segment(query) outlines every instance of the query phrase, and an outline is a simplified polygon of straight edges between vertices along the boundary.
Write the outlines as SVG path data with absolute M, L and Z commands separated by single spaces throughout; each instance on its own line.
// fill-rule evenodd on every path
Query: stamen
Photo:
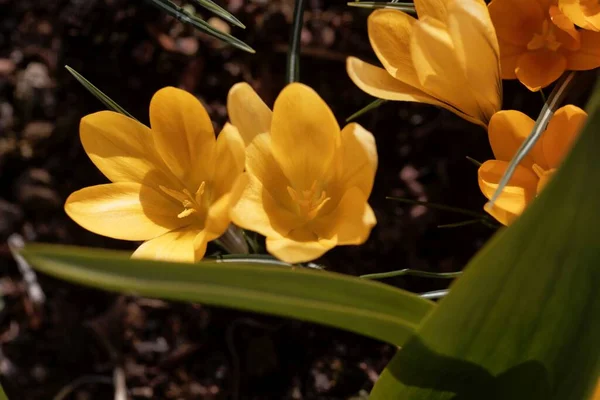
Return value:
M 316 195 L 317 191 L 317 182 L 314 181 L 309 190 L 305 190 L 301 191 L 301 194 L 293 188 L 289 186 L 286 188 L 290 197 L 298 206 L 300 214 L 311 219 L 314 218 L 323 207 L 331 198 L 326 196 L 326 192 L 322 190 L 318 196 Z
M 203 180 L 196 192 L 194 197 L 189 190 L 185 188 L 180 191 L 175 190 L 162 186 L 158 186 L 162 191 L 169 196 L 180 202 L 185 209 L 176 216 L 179 218 L 184 218 L 190 216 L 191 214 L 198 213 L 201 209 L 201 198 L 205 190 L 206 184 Z

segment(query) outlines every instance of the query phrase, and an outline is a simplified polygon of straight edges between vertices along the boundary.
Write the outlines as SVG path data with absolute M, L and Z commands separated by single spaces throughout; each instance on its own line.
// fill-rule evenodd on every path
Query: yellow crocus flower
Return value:
M 567 105 L 557 110 L 540 138 L 531 151 L 518 166 L 510 181 L 494 204 L 489 213 L 500 222 L 505 225 L 509 225 L 526 207 L 538 195 L 559 166 L 588 116 L 584 110 L 572 105 Z M 519 111 L 509 110 L 496 113 L 491 119 L 488 130 L 489 140 L 496 159 L 487 161 L 481 165 L 478 171 L 479 186 L 485 196 L 490 199 L 496 191 L 499 182 L 519 147 L 533 129 L 535 121 Z
M 559 8 L 573 23 L 584 29 L 600 32 L 600 0 L 558 0 Z
M 532 91 L 537 91 L 553 83 L 567 70 L 590 70 L 600 66 L 600 33 L 596 32 L 577 30 L 569 18 L 563 14 L 557 5 L 557 0 L 493 0 L 488 8 L 498 36 L 500 46 L 502 79 L 517 79 Z
M 467 120 L 485 126 L 493 114 L 501 108 L 502 89 L 500 77 L 499 50 L 495 31 L 483 0 L 414 0 L 419 20 L 399 10 L 381 9 L 372 13 L 368 20 L 368 32 L 372 47 L 385 69 L 374 66 L 353 57 L 347 59 L 347 72 L 354 83 L 365 92 L 375 97 L 389 100 L 422 102 L 445 108 Z
M 168 87 L 158 91 L 151 100 L 150 109 L 151 128 L 121 114 L 110 111 L 99 112 L 83 117 L 80 127 L 80 136 L 83 147 L 91 160 L 112 183 L 88 187 L 72 193 L 66 201 L 65 210 L 72 219 L 86 229 L 98 234 L 122 240 L 146 241 L 133 253 L 133 257 L 188 262 L 197 261 L 205 255 L 207 243 L 223 234 L 230 224 L 230 208 L 238 199 L 248 179 L 243 173 L 245 158 L 243 141 L 236 128 L 227 124 L 216 140 L 211 121 L 204 107 L 194 96 L 180 89 Z
M 250 182 L 239 201 L 232 211 L 232 220 L 236 225 L 265 235 L 267 251 L 283 261 L 292 263 L 309 261 L 317 258 L 336 245 L 360 244 L 365 242 L 377 220 L 367 201 L 372 189 L 377 163 L 377 154 L 374 137 L 358 124 L 352 123 L 341 130 L 329 107 L 310 87 L 297 83 L 290 84 L 277 96 L 272 113 L 248 84 L 240 83 L 231 89 L 228 99 L 228 110 L 231 120 L 246 140 L 246 168 Z

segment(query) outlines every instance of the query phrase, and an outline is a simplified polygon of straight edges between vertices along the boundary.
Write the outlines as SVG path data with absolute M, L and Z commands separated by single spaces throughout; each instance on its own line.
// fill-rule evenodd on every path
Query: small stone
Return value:
M 179 53 L 190 56 L 195 54 L 198 50 L 199 46 L 198 40 L 193 37 L 185 37 L 176 39 L 175 43 L 175 47 Z
M 35 121 L 26 125 L 26 126 L 23 132 L 23 139 L 33 142 L 38 142 L 41 140 L 46 139 L 52 135 L 54 128 L 54 124 L 50 122 L 44 121 Z
M 211 17 L 208 21 L 209 25 L 218 30 L 224 33 L 225 33 L 229 34 L 231 30 L 230 26 L 226 22 L 221 19 L 217 17 Z
M 16 66 L 13 60 L 2 58 L 0 60 L 0 76 L 6 76 L 11 74 L 15 70 Z

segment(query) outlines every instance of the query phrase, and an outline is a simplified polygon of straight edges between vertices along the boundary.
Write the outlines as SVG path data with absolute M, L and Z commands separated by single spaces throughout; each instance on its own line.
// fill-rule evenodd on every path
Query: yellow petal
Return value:
M 438 20 L 442 22 L 446 22 L 447 16 L 447 6 L 448 0 L 415 0 L 414 3 L 419 19 L 421 19 L 427 16 Z
M 504 189 L 502 193 L 496 201 L 495 206 L 513 214 L 520 214 L 528 204 L 532 201 L 536 194 L 537 188 L 538 178 L 531 170 L 518 165 L 511 179 Z M 482 164 L 478 171 L 478 179 L 480 188 L 483 194 L 489 199 L 493 196 L 500 180 L 507 168 L 508 163 L 504 161 L 489 160 Z
M 229 192 L 233 186 L 236 180 L 244 170 L 245 158 L 245 144 L 237 129 L 232 125 L 227 123 L 223 128 L 217 139 L 215 150 L 215 162 L 216 164 L 211 181 L 212 191 L 210 195 L 212 199 L 217 199 Z
M 371 229 L 376 225 L 376 219 L 372 209 L 367 203 L 367 198 L 361 190 L 354 186 L 346 192 L 337 206 L 329 215 L 320 216 L 310 225 L 321 238 L 335 239 L 338 245 L 356 245 L 364 243 L 368 239 Z
M 108 111 L 104 111 L 85 116 L 81 121 L 80 128 L 81 142 L 86 152 L 92 161 L 107 178 L 114 182 L 131 182 L 144 183 L 156 187 L 160 184 L 174 186 L 172 182 L 176 180 L 164 165 L 160 157 L 155 151 L 151 131 L 144 125 L 119 113 Z
M 547 161 L 547 166 L 541 166 L 546 169 L 558 168 L 563 159 L 569 151 L 582 126 L 583 126 L 587 118 L 587 113 L 578 107 L 571 105 L 567 105 L 556 111 L 541 139 L 542 147 L 545 158 Z
M 164 196 L 153 188 L 136 183 L 121 182 L 84 188 L 71 194 L 65 204 L 65 211 L 72 219 L 84 228 L 90 231 L 101 235 L 124 240 L 147 240 L 155 237 L 182 226 L 187 222 L 176 217 L 182 211 L 182 207 Z
M 496 113 L 490 121 L 488 132 L 489 140 L 496 159 L 503 161 L 511 161 L 519 147 L 531 132 L 535 124 L 533 120 L 523 113 L 513 110 L 507 110 Z M 532 150 L 523 160 L 520 165 L 529 168 L 536 162 L 541 165 L 540 159 L 544 159 L 539 140 Z
M 246 168 L 249 173 L 259 181 L 270 194 L 274 200 L 282 207 L 293 210 L 295 207 L 289 195 L 287 188 L 290 183 L 272 154 L 270 134 L 266 133 L 257 135 L 251 144 L 246 150 Z
M 314 233 L 299 230 L 293 232 L 290 236 L 283 238 L 267 238 L 266 243 L 266 247 L 268 252 L 284 262 L 293 263 L 307 262 L 316 259 L 335 246 L 336 242 L 331 240 L 323 239 L 318 239 Z
M 192 263 L 199 260 L 204 256 L 206 249 L 206 242 L 203 238 L 204 233 L 196 230 L 181 229 L 166 233 L 160 236 L 145 242 L 133 253 L 132 258 L 159 260 L 166 261 Z M 200 236 L 199 240 L 196 241 L 196 236 Z
M 543 22 L 547 17 L 539 3 L 531 0 L 494 0 L 488 6 L 489 12 L 499 40 L 507 42 L 514 45 L 526 45 L 532 38 L 534 34 L 539 31 Z
M 518 60 L 522 54 L 528 51 L 526 47 L 520 46 L 516 46 L 503 41 L 499 39 L 500 53 L 501 75 L 501 79 L 517 79 L 516 72 Z
M 341 133 L 341 145 L 342 159 L 340 165 L 341 186 L 344 190 L 347 188 L 356 187 L 362 191 L 366 199 L 371 193 L 378 162 L 377 150 L 374 136 L 372 134 L 357 123 L 352 123 L 345 126 Z
M 396 10 L 380 9 L 373 12 L 368 19 L 368 34 L 372 47 L 380 61 L 387 71 L 395 78 L 407 84 L 417 88 L 421 87 L 412 60 L 410 53 L 410 38 L 413 25 L 417 20 L 403 12 Z
M 244 82 L 236 84 L 230 89 L 227 100 L 227 106 L 228 114 L 232 124 L 238 129 L 247 146 L 258 133 L 269 132 L 271 124 L 272 114 L 271 110 L 261 99 L 251 86 Z
M 207 181 L 210 176 L 213 165 L 212 155 L 215 144 L 215 137 L 213 128 L 210 118 L 201 103 L 191 94 L 183 90 L 171 87 L 167 87 L 158 91 L 153 97 L 150 104 L 150 119 L 157 151 L 173 173 L 191 188 L 197 188 L 202 181 Z
M 516 73 L 518 79 L 522 83 L 531 91 L 537 91 L 549 85 L 559 78 L 565 72 L 567 65 L 567 60 L 562 54 L 546 49 L 539 49 L 541 50 L 532 51 L 525 53 L 518 59 Z
M 554 30 L 557 39 L 565 49 L 574 51 L 579 49 L 581 44 L 580 41 L 580 34 L 573 23 L 555 4 L 549 7 L 549 13 L 552 23 L 559 28 Z
M 561 11 L 575 24 L 582 28 L 588 29 L 592 29 L 597 30 L 594 26 L 589 23 L 587 18 L 582 9 L 580 0 L 559 0 L 558 4 Z
M 511 224 L 518 216 L 518 214 L 511 213 L 505 210 L 494 205 L 490 208 L 483 208 L 487 212 L 499 222 L 507 226 Z
M 576 51 L 567 53 L 567 69 L 572 70 L 589 70 L 600 67 L 600 32 L 584 31 L 579 31 L 581 42 L 581 47 Z
M 501 108 L 502 94 L 502 86 L 500 78 L 500 50 L 494 29 L 485 3 L 481 1 L 449 0 L 448 17 L 448 31 L 453 42 L 456 56 L 463 70 L 466 74 L 467 81 L 472 92 L 476 98 L 483 117 L 487 120 L 497 111 Z
M 231 218 L 234 223 L 242 228 L 257 232 L 266 237 L 275 238 L 281 237 L 286 235 L 293 229 L 299 226 L 304 222 L 299 217 L 277 202 L 256 177 L 250 175 L 250 179 L 243 192 L 240 199 L 231 210 Z
M 454 113 L 460 117 L 474 123 L 485 126 L 485 123 L 435 98 L 419 89 L 394 79 L 387 71 L 383 69 L 364 62 L 359 59 L 350 56 L 347 60 L 347 72 L 352 81 L 363 91 L 375 97 L 388 100 L 415 102 L 425 103 L 444 108 Z
M 424 89 L 433 96 L 474 118 L 487 123 L 486 118 L 481 111 L 466 79 L 464 71 L 458 61 L 452 40 L 444 24 L 437 20 L 425 17 L 414 25 L 411 41 L 411 55 L 420 81 Z
M 205 228 L 207 239 L 209 241 L 221 236 L 227 229 L 231 221 L 231 210 L 239 200 L 249 182 L 249 178 L 247 174 L 243 173 L 238 175 L 229 191 L 216 200 L 210 205 L 206 219 Z
M 332 161 L 339 142 L 340 128 L 331 110 L 315 91 L 307 86 L 296 83 L 292 83 L 284 88 L 275 102 L 271 131 L 272 154 L 295 190 L 308 190 L 315 181 L 322 182 L 330 175 Z

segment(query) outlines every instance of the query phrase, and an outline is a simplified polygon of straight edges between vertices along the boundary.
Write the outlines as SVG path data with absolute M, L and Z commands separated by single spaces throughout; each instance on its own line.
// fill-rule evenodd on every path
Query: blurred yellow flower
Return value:
M 232 220 L 236 225 L 265 235 L 267 251 L 283 261 L 292 263 L 309 261 L 317 258 L 337 245 L 355 245 L 365 242 L 377 220 L 367 201 L 372 189 L 377 163 L 377 152 L 373 135 L 354 122 L 341 130 L 329 107 L 311 88 L 297 83 L 290 84 L 279 94 L 272 112 L 246 83 L 240 83 L 231 89 L 228 99 L 228 111 L 232 121 L 247 141 L 246 168 L 250 182 L 239 201 L 232 211 Z
M 589 31 L 579 31 L 557 6 L 557 0 L 493 0 L 488 7 L 497 33 L 500 46 L 502 79 L 517 79 L 533 92 L 551 84 L 567 70 L 589 70 L 600 66 L 600 33 Z
M 560 10 L 575 24 L 582 28 L 592 30 L 597 32 L 600 31 L 600 0 L 559 0 L 558 2 Z
M 201 259 L 205 254 L 207 243 L 224 233 L 230 222 L 229 213 L 232 205 L 237 201 L 247 182 L 247 177 L 243 174 L 245 158 L 243 141 L 236 129 L 228 123 L 216 140 L 211 121 L 203 106 L 194 96 L 180 89 L 168 87 L 158 91 L 152 99 L 150 106 L 151 129 L 138 122 L 119 113 L 104 111 L 86 116 L 81 120 L 80 135 L 83 146 L 90 159 L 112 183 L 88 187 L 70 194 L 64 209 L 72 219 L 84 228 L 101 235 L 124 240 L 145 241 L 134 253 L 132 257 L 191 262 Z
M 375 10 L 368 19 L 368 31 L 371 44 L 384 69 L 371 65 L 353 57 L 347 59 L 347 72 L 354 83 L 365 92 L 378 98 L 390 100 L 422 102 L 445 108 L 467 120 L 485 126 L 493 114 L 501 108 L 502 90 L 500 77 L 499 50 L 496 35 L 485 4 L 483 0 L 414 0 L 419 20 L 401 11 L 386 9 Z
M 587 117 L 585 111 L 573 105 L 568 105 L 557 110 L 541 137 L 531 151 L 519 165 L 510 181 L 489 212 L 495 218 L 504 225 L 510 224 L 540 192 L 559 166 Z M 481 165 L 478 171 L 479 186 L 484 195 L 490 199 L 494 193 L 511 160 L 519 147 L 532 130 L 535 123 L 531 118 L 518 111 L 509 110 L 496 113 L 491 119 L 488 130 L 490 143 L 496 159 L 487 161 Z

